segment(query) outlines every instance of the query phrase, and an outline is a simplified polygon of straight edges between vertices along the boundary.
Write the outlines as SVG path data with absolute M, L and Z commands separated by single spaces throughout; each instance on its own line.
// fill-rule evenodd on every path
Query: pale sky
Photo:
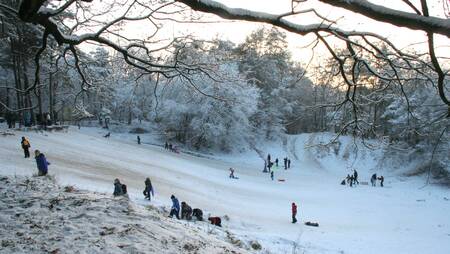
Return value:
M 344 30 L 354 30 L 378 33 L 386 37 L 396 44 L 400 49 L 414 43 L 426 42 L 425 32 L 419 32 L 371 20 L 363 16 L 338 8 L 333 7 L 313 0 L 309 0 L 302 4 L 302 9 L 315 8 L 321 15 L 333 20 L 337 20 L 338 27 Z M 171 22 L 164 25 L 161 35 L 169 39 L 174 36 L 191 34 L 199 38 L 209 39 L 217 37 L 224 39 L 228 39 L 236 43 L 243 42 L 246 36 L 259 27 L 263 26 L 263 24 L 240 21 L 234 21 L 224 20 L 224 23 L 200 24 L 183 24 Z M 291 0 L 219 0 L 224 4 L 230 7 L 239 8 L 243 8 L 255 11 L 265 12 L 275 14 L 284 13 L 290 11 Z M 315 38 L 312 36 L 302 36 L 287 32 L 289 45 L 295 60 L 301 62 L 307 62 L 311 54 L 311 50 L 301 49 L 301 47 L 310 43 Z M 140 37 L 151 33 L 149 24 L 141 26 L 133 23 L 132 27 L 128 27 L 120 34 L 134 37 Z M 436 49 L 438 56 L 450 57 L 450 40 L 442 36 L 436 36 Z M 409 7 L 400 0 L 373 0 L 372 2 L 400 10 L 409 11 Z M 430 14 L 435 16 L 444 17 L 444 11 L 442 5 L 442 0 L 428 0 L 429 4 Z M 292 20 L 302 24 L 307 24 L 320 22 L 313 14 L 304 14 Z M 320 54 L 329 56 L 324 47 L 317 48 L 316 55 L 320 62 Z M 219 20 L 221 19 L 213 15 L 205 14 L 205 18 L 209 20 Z M 426 43 L 421 46 L 414 45 L 414 48 L 421 51 L 426 50 Z M 420 6 L 419 0 L 411 0 L 416 6 Z

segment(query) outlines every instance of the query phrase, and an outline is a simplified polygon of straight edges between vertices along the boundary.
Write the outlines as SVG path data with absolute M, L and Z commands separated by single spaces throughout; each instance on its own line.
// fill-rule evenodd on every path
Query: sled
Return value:
M 319 227 L 319 224 L 315 222 L 308 222 L 310 221 L 303 223 L 308 226 Z
M 285 179 L 278 179 L 279 182 L 285 182 Z

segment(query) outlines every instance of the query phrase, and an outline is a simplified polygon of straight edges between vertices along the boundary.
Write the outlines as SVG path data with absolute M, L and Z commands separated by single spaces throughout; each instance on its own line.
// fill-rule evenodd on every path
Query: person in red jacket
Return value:
M 292 206 L 292 223 L 296 223 L 297 221 L 296 217 L 297 213 L 297 206 L 293 201 Z

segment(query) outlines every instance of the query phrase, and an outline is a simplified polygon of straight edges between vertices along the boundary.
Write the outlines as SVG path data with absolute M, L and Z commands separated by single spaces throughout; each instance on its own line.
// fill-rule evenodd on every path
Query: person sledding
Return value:
M 22 137 L 21 144 L 22 147 L 24 151 L 24 158 L 29 158 L 30 156 L 29 148 L 31 147 L 30 142 L 24 137 Z
M 48 171 L 48 165 L 50 165 L 50 164 L 47 160 L 44 154 L 39 151 L 40 150 L 35 150 L 35 158 L 38 170 L 38 176 L 43 176 L 47 175 Z
M 230 167 L 229 169 L 230 173 L 229 178 L 233 179 L 237 179 L 239 178 L 234 175 L 235 170 L 234 169 Z
M 116 196 L 122 196 L 127 194 L 127 188 L 125 184 L 122 184 L 118 178 L 117 177 L 114 181 L 114 188 L 113 195 Z
M 296 217 L 297 213 L 297 205 L 293 202 L 291 206 L 292 214 L 292 223 L 296 223 L 297 221 Z
M 180 219 L 179 215 L 180 209 L 180 205 L 178 199 L 173 195 L 171 195 L 172 206 L 171 209 L 169 216 L 171 218 L 175 215 L 176 218 L 179 219 Z
M 151 200 L 151 196 L 154 196 L 154 192 L 152 184 L 150 179 L 147 177 L 145 181 L 145 188 L 143 192 L 144 195 L 146 199 Z

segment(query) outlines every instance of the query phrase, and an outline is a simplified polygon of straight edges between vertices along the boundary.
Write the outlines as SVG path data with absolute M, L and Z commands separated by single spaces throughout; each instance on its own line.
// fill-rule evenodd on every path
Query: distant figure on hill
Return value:
M 289 159 L 287 160 L 288 166 L 289 169 L 291 165 L 291 160 Z
M 267 159 L 267 160 L 270 165 L 271 161 L 271 157 L 270 154 L 268 154 Z
M 199 221 L 203 221 L 203 214 L 202 210 L 198 208 L 194 208 L 193 210 L 193 214 L 192 215 Z
M 42 176 L 47 175 L 48 171 L 48 165 L 50 165 L 50 164 L 47 160 L 44 154 L 39 151 L 40 150 L 35 150 L 35 158 L 38 170 L 38 176 Z
M 147 177 L 145 181 L 145 188 L 143 193 L 146 199 L 151 200 L 151 199 L 152 194 L 154 197 L 154 193 L 152 185 L 151 180 Z
M 169 146 L 166 140 L 164 147 L 166 151 L 167 150 L 169 149 Z
M 275 163 L 276 167 L 278 167 L 278 162 L 279 162 L 278 158 L 276 158 Z
M 175 215 L 176 218 L 179 219 L 180 219 L 179 215 L 180 209 L 180 205 L 178 199 L 173 195 L 171 195 L 172 205 L 169 217 L 171 218 Z
M 31 147 L 30 142 L 24 137 L 22 137 L 21 144 L 22 147 L 24 151 L 24 158 L 29 158 L 30 156 L 29 148 Z
M 181 201 L 181 219 L 191 220 L 192 218 L 192 209 L 187 203 L 183 201 L 182 203 Z
M 297 205 L 293 202 L 291 206 L 292 214 L 292 223 L 296 223 L 297 221 L 296 217 L 297 213 Z
M 169 143 L 168 148 L 170 151 L 173 151 L 173 148 L 171 143 Z
M 229 178 L 236 179 L 238 179 L 234 174 L 235 169 L 234 171 L 234 169 L 230 167 L 229 169 L 230 173 Z
M 273 182 L 274 178 L 274 171 L 271 171 L 270 174 L 271 179 Z
M 141 140 L 139 134 L 137 137 L 137 142 L 140 146 L 141 143 Z
M 373 187 L 374 186 L 375 187 L 376 186 L 377 174 L 375 174 L 377 173 L 373 174 L 370 180 Z
M 353 178 L 354 184 L 359 184 L 358 177 L 358 172 L 355 170 L 354 169 Z
M 127 187 L 124 183 L 123 185 L 117 177 L 114 181 L 114 190 L 113 195 L 115 196 L 119 196 L 127 194 Z
M 107 134 L 102 137 L 106 138 L 109 138 L 111 133 L 109 131 Z
M 284 169 L 287 170 L 287 160 L 288 160 L 286 156 L 283 160 L 284 162 Z
M 383 187 L 384 187 L 384 178 L 385 177 L 381 176 L 378 178 L 380 181 L 380 186 Z

